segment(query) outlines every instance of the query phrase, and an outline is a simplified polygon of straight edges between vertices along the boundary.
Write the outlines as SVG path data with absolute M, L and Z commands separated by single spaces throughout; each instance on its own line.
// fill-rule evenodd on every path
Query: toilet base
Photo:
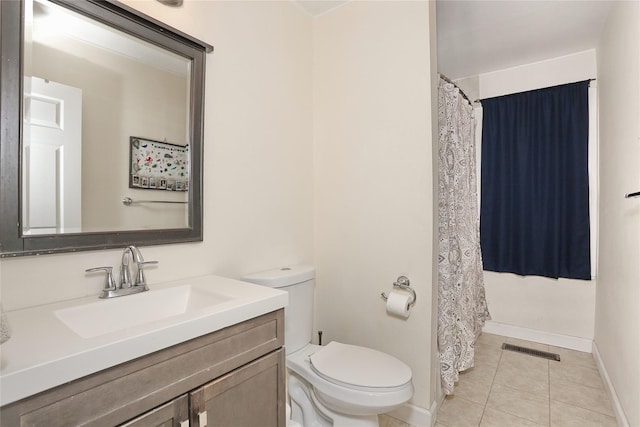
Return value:
M 316 397 L 308 383 L 293 372 L 289 372 L 288 392 L 291 399 L 292 413 L 292 420 L 306 427 L 379 427 L 377 415 L 365 415 L 357 416 L 341 414 L 326 408 Z

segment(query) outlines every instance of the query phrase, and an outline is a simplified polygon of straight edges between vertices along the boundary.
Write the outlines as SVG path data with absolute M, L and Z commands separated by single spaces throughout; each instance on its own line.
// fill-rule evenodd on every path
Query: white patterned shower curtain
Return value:
M 439 157 L 439 188 L 438 195 L 439 217 L 438 280 L 438 343 L 442 388 L 445 394 L 452 394 L 460 373 L 474 365 L 474 344 L 486 320 L 490 318 L 485 297 L 480 246 L 478 200 L 476 181 L 475 121 L 472 107 L 455 85 L 439 77 L 438 96 Z

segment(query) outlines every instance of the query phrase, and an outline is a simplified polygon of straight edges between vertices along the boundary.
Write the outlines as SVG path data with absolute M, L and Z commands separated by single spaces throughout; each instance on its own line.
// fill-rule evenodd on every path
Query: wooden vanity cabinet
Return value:
M 281 309 L 102 371 L 0 408 L 1 426 L 115 426 L 142 427 L 161 426 L 165 427 L 248 426 L 285 426 L 285 386 L 284 315 Z

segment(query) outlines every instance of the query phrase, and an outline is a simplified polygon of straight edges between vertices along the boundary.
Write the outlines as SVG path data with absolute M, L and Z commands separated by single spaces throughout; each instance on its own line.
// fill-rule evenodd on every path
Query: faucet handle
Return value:
M 146 279 L 144 275 L 143 267 L 146 265 L 154 264 L 158 264 L 158 261 L 141 261 L 136 263 L 137 265 L 137 276 L 135 281 L 134 286 L 145 286 L 146 288 Z
M 89 268 L 84 271 L 88 273 L 100 271 L 104 271 L 106 273 L 105 280 L 104 290 L 113 290 L 117 287 L 112 273 L 113 267 L 96 267 L 94 268 Z
M 142 261 L 137 263 L 137 265 L 142 265 L 153 264 L 157 264 L 160 262 L 158 261 L 152 260 L 154 261 Z

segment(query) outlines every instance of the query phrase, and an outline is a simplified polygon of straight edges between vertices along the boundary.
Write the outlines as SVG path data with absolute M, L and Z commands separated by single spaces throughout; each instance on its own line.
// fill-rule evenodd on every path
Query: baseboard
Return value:
M 408 403 L 405 404 L 399 408 L 389 412 L 386 415 L 393 417 L 413 426 L 420 427 L 432 427 L 435 423 L 438 406 L 438 402 L 434 401 L 429 409 L 421 407 Z
M 514 338 L 526 340 L 568 349 L 584 352 L 591 353 L 593 349 L 593 341 L 589 339 L 559 334 L 520 327 L 491 321 L 487 321 L 483 328 L 483 332 Z
M 617 422 L 620 427 L 629 427 L 629 424 L 616 393 L 602 359 L 597 346 L 594 340 L 592 348 L 595 361 L 601 376 L 605 383 L 605 387 L 610 398 Z

